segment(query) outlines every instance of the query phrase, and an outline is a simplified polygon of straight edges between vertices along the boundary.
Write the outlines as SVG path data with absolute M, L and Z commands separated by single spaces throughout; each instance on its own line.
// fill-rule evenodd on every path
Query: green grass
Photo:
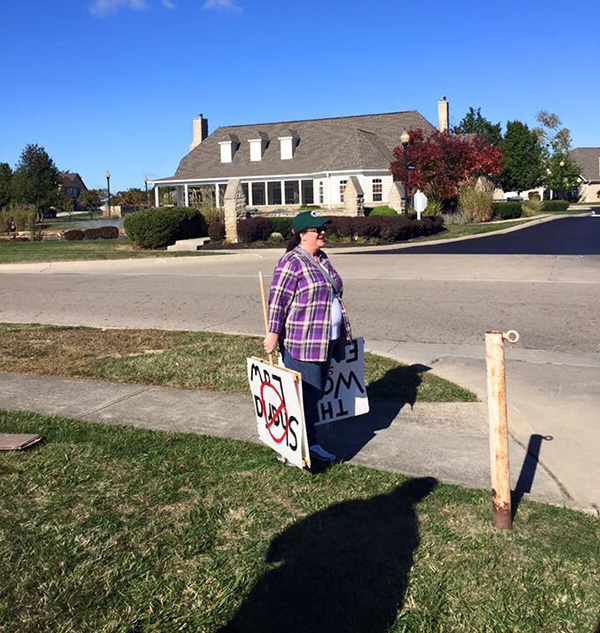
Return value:
M 483 223 L 459 225 L 453 225 L 449 227 L 447 231 L 424 237 L 411 240 L 411 243 L 426 241 L 433 241 L 445 239 L 449 239 L 466 236 L 484 234 L 526 224 L 536 219 L 535 216 L 529 218 L 516 221 L 511 221 L 495 223 Z
M 0 427 L 5 432 L 42 433 L 46 441 L 24 452 L 0 453 L 0 630 L 13 633 L 52 632 L 138 633 L 188 631 L 196 633 L 223 631 L 265 632 L 474 633 L 592 633 L 600 607 L 599 563 L 600 521 L 586 514 L 523 500 L 510 533 L 492 529 L 490 494 L 341 464 L 313 476 L 275 463 L 272 451 L 262 446 L 207 437 L 79 422 L 24 413 L 0 412 Z
M 65 377 L 158 385 L 190 389 L 199 389 L 238 393 L 249 393 L 244 360 L 251 356 L 264 357 L 261 337 L 227 335 L 218 333 L 128 329 L 115 329 L 107 330 L 92 328 L 13 324 L 0 324 L 0 371 L 53 375 Z M 475 401 L 477 396 L 455 384 L 423 371 L 421 367 L 401 365 L 392 360 L 369 354 L 365 355 L 365 375 L 370 397 L 374 400 L 413 403 L 417 400 L 428 402 Z
M 135 250 L 129 240 L 100 240 L 64 241 L 22 242 L 0 241 L 0 263 L 18 263 L 84 260 L 107 260 L 158 257 L 203 256 L 215 254 L 201 251 L 193 252 L 168 252 L 164 250 Z

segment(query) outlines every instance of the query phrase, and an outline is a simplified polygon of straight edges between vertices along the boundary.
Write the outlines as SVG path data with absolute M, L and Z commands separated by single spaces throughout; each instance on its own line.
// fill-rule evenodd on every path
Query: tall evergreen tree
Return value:
M 8 163 L 0 163 L 0 209 L 7 205 L 11 202 L 11 191 L 12 171 Z
M 35 205 L 39 214 L 57 204 L 59 199 L 59 192 L 60 174 L 58 169 L 43 147 L 33 144 L 28 144 L 23 151 L 12 178 L 12 199 L 16 202 Z
M 540 186 L 544 181 L 544 154 L 543 147 L 536 133 L 529 129 L 528 125 L 516 120 L 507 122 L 506 132 L 501 144 L 503 154 L 502 163 L 503 167 L 499 181 L 505 191 L 515 191 L 519 192 Z
M 461 134 L 476 133 L 484 140 L 494 146 L 499 147 L 502 139 L 501 122 L 494 124 L 490 121 L 481 115 L 480 108 L 475 109 L 471 106 L 468 112 L 463 118 L 459 124 L 452 129 L 455 134 Z

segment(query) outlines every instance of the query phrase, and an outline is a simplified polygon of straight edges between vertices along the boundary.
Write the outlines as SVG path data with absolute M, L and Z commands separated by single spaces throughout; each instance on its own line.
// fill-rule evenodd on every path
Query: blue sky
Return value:
M 264 0 L 3 0 L 0 10 L 2 67 L 0 105 L 0 161 L 14 166 L 27 142 L 43 145 L 61 169 L 80 172 L 88 187 L 104 187 L 106 169 L 112 171 L 111 190 L 143 185 L 144 177 L 170 177 L 191 143 L 192 119 L 201 111 L 209 120 L 210 132 L 222 125 L 289 120 L 416 109 L 436 124 L 438 99 L 445 94 L 450 102 L 451 123 L 457 123 L 472 104 L 493 122 L 519 119 L 533 125 L 539 109 L 555 112 L 572 131 L 574 146 L 600 146 L 600 80 L 595 72 L 600 54 L 600 2 L 587 0 L 570 3 L 535 0 L 451 0 L 371 0 L 276 2 Z

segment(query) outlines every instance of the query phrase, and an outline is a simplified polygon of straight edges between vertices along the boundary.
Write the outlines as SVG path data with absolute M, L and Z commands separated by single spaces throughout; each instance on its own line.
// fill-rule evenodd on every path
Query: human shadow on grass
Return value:
M 238 611 L 220 633 L 322 633 L 334 631 L 360 633 L 384 633 L 394 622 L 398 612 L 402 607 L 416 548 L 420 545 L 416 505 L 434 490 L 438 480 L 427 477 L 410 479 L 389 493 L 370 498 L 345 501 L 302 519 L 274 538 L 270 545 L 266 558 L 269 568 L 257 582 Z
M 378 431 L 388 428 L 405 405 L 413 406 L 417 399 L 417 390 L 422 381 L 421 374 L 431 369 L 425 365 L 415 364 L 410 366 L 399 366 L 389 371 L 380 379 L 370 384 L 367 388 L 369 397 L 370 409 L 369 413 L 362 416 L 322 424 L 317 427 L 320 443 L 343 460 L 349 460 L 361 451 L 364 446 L 373 439 Z

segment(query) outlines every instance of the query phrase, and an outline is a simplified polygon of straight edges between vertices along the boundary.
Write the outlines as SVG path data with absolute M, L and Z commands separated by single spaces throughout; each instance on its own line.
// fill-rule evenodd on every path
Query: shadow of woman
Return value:
M 419 478 L 409 480 L 389 493 L 366 499 L 346 501 L 309 516 L 288 528 L 272 541 L 265 560 L 272 566 L 258 581 L 237 613 L 221 632 L 317 633 L 330 631 L 382 633 L 390 628 L 402 606 L 415 551 L 419 544 L 418 523 L 415 510 L 416 504 L 433 491 L 437 483 L 435 478 Z
M 355 456 L 375 436 L 377 431 L 388 428 L 405 405 L 413 406 L 417 399 L 418 388 L 422 381 L 421 374 L 429 370 L 429 367 L 422 365 L 412 365 L 410 366 L 399 366 L 389 371 L 380 379 L 371 383 L 367 388 L 369 396 L 370 410 L 368 414 L 357 417 L 322 424 L 317 427 L 320 441 L 327 449 L 332 451 L 344 460 L 348 460 Z

